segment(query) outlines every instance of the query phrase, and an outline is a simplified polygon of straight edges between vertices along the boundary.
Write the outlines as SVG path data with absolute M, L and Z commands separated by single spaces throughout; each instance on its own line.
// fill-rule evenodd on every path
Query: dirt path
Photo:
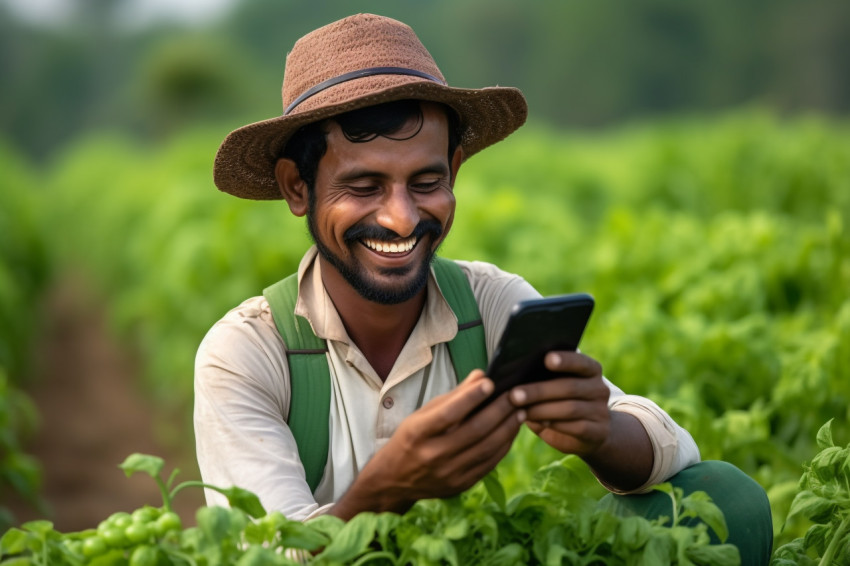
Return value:
M 117 466 L 131 453 L 138 452 L 158 455 L 166 459 L 166 476 L 176 466 L 181 470 L 178 480 L 199 478 L 189 438 L 180 446 L 165 446 L 156 436 L 163 425 L 154 405 L 145 397 L 139 385 L 140 363 L 108 333 L 103 310 L 82 290 L 86 288 L 77 277 L 64 281 L 50 294 L 44 331 L 36 347 L 38 354 L 34 382 L 29 392 L 42 415 L 39 430 L 28 450 L 43 466 L 43 494 L 50 508 L 46 514 L 18 502 L 12 508 L 19 522 L 36 518 L 48 518 L 54 521 L 55 529 L 65 532 L 90 528 L 117 510 L 131 511 L 145 504 L 161 506 L 161 495 L 150 477 L 138 474 L 128 479 Z M 186 526 L 194 523 L 194 512 L 204 503 L 200 489 L 182 491 L 174 503 Z

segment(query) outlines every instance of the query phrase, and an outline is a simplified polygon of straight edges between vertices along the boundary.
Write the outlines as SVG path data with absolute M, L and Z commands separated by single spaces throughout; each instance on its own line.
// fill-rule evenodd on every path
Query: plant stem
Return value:
M 849 514 L 844 516 L 844 517 L 838 528 L 835 532 L 819 564 L 821 566 L 829 566 L 833 563 L 834 557 L 840 545 L 845 534 L 850 528 L 850 514 Z
M 173 496 L 169 494 L 168 489 L 165 483 L 158 475 L 153 477 L 159 489 L 163 500 L 163 505 L 166 511 L 172 511 L 171 501 Z
M 178 492 L 187 487 L 195 487 L 208 488 L 216 490 L 221 492 L 223 491 L 215 486 L 205 484 L 204 482 L 197 480 L 191 480 L 182 482 L 173 488 L 169 496 L 173 499 Z

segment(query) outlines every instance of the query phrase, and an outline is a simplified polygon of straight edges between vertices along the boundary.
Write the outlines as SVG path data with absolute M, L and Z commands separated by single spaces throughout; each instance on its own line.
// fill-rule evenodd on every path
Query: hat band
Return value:
M 355 79 L 376 75 L 389 74 L 416 76 L 422 78 L 445 85 L 446 83 L 442 80 L 429 74 L 413 69 L 397 67 L 373 67 L 346 73 L 326 80 L 312 87 L 303 93 L 285 109 L 283 115 L 286 116 L 297 106 L 306 99 L 332 86 Z

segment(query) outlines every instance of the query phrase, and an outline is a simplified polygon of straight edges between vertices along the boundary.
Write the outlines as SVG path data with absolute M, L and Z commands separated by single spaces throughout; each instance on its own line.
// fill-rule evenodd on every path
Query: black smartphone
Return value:
M 554 350 L 576 351 L 594 306 L 594 297 L 585 293 L 575 293 L 522 301 L 514 306 L 486 374 L 495 383 L 495 391 L 482 407 L 503 393 L 520 384 L 549 379 L 558 376 L 545 368 L 544 361 L 545 354 Z

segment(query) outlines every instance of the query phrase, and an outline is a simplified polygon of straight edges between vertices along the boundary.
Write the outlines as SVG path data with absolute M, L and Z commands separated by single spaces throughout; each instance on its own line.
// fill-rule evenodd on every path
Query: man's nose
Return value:
M 406 186 L 394 186 L 386 194 L 380 210 L 377 215 L 377 222 L 383 227 L 394 232 L 404 238 L 410 236 L 419 222 L 420 218 L 418 209 Z

